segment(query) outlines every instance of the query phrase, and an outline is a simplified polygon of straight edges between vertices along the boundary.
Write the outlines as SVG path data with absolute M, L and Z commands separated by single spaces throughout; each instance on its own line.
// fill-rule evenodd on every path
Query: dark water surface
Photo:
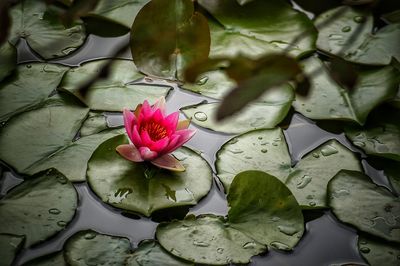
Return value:
M 357 249 L 357 234 L 355 230 L 338 222 L 330 211 L 305 211 L 306 225 L 306 232 L 302 239 L 292 252 L 285 252 L 271 251 L 266 255 L 253 257 L 253 262 L 249 265 L 290 265 L 307 266 L 334 265 L 346 263 L 356 263 L 365 264 Z M 20 265 L 34 258 L 60 250 L 67 239 L 79 230 L 90 229 L 107 234 L 128 237 L 135 248 L 141 240 L 154 238 L 157 222 L 169 215 L 161 214 L 152 219 L 124 213 L 120 210 L 107 205 L 97 198 L 85 182 L 74 185 L 79 193 L 79 206 L 74 220 L 68 225 L 66 229 L 47 241 L 34 247 L 22 251 L 16 261 L 15 265 Z M 285 133 L 293 164 L 300 160 L 303 156 L 316 147 L 328 140 L 334 138 L 361 156 L 365 171 L 379 184 L 388 186 L 388 182 L 382 173 L 371 167 L 365 160 L 365 155 L 352 145 L 343 134 L 335 134 L 322 130 L 313 122 L 299 114 L 295 113 L 288 118 L 289 123 Z M 109 57 L 118 46 L 126 44 L 130 39 L 127 35 L 116 38 L 104 38 L 90 35 L 84 46 L 70 56 L 52 61 L 71 66 L 76 66 L 84 62 L 96 59 Z M 202 156 L 206 159 L 214 170 L 215 155 L 221 145 L 233 135 L 220 134 L 209 130 L 198 128 L 198 132 L 187 145 L 202 152 Z M 227 203 L 220 185 L 216 178 L 209 194 L 197 205 L 189 209 L 189 213 L 199 214 L 212 213 L 222 215 L 227 215 Z M 169 113 L 183 106 L 210 99 L 182 90 L 176 85 L 172 83 L 147 79 L 142 82 L 154 84 L 167 84 L 175 89 L 167 96 L 167 107 Z M 2 175 L 0 191 L 0 196 L 5 195 L 8 190 L 22 181 L 3 166 L 0 170 Z M 21 41 L 18 46 L 18 63 L 39 61 L 38 57 L 31 51 L 25 42 Z M 109 126 L 117 126 L 122 124 L 122 118 L 120 114 L 107 114 Z M 131 58 L 128 50 L 121 58 Z

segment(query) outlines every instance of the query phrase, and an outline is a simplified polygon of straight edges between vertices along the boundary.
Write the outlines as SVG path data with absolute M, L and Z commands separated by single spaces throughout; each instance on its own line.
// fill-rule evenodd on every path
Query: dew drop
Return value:
M 208 76 L 204 76 L 200 78 L 196 83 L 198 85 L 203 85 L 208 81 L 209 77 Z
M 342 40 L 343 38 L 343 36 L 338 34 L 331 34 L 328 36 L 330 40 Z
M 52 208 L 48 210 L 49 213 L 55 215 L 57 215 L 61 213 L 62 212 L 58 209 L 56 208 Z
M 371 250 L 367 247 L 361 247 L 360 250 L 362 253 L 369 253 L 370 251 Z
M 86 233 L 84 236 L 85 239 L 90 240 L 95 238 L 96 236 L 97 235 L 93 232 L 88 232 L 90 233 Z
M 259 135 L 258 140 L 262 140 L 264 138 L 260 136 Z
M 303 175 L 297 184 L 296 187 L 300 189 L 304 188 L 305 187 L 312 181 L 312 177 L 308 176 L 309 175 L 304 175 L 304 177 Z
M 206 121 L 208 117 L 207 116 L 204 112 L 198 111 L 200 112 L 196 112 L 194 115 L 194 118 L 199 121 L 202 122 Z
M 312 156 L 315 158 L 319 158 L 320 157 L 318 153 L 317 152 L 313 152 L 315 153 L 312 153 Z
M 229 150 L 229 151 L 234 154 L 238 154 L 243 153 L 243 150 L 239 149 L 233 149 Z
M 69 54 L 77 48 L 72 47 L 68 47 L 68 48 L 63 49 L 62 52 L 64 55 L 68 55 Z
M 63 176 L 59 176 L 57 179 L 58 182 L 64 185 L 65 184 L 68 182 L 67 178 Z
M 234 138 L 230 140 L 229 143 L 230 144 L 234 144 L 238 142 L 238 138 Z
M 61 227 L 64 227 L 68 224 L 64 221 L 59 221 L 58 220 L 57 225 Z
M 309 109 L 306 109 L 306 112 L 311 112 L 313 110 Z
M 149 77 L 145 77 L 144 79 L 145 81 L 150 83 L 153 82 L 153 81 L 154 80 Z
M 299 231 L 295 228 L 291 226 L 279 225 L 278 228 L 278 230 L 284 234 L 291 236 L 298 232 Z
M 290 250 L 290 249 L 287 245 L 277 241 L 273 241 L 275 242 L 271 242 L 270 245 L 271 246 L 277 249 L 282 250 Z
M 262 149 L 261 152 L 263 153 L 267 153 L 269 151 L 266 149 Z
M 347 32 L 351 31 L 351 27 L 350 26 L 346 26 L 342 28 L 341 31 L 343 32 Z
M 217 252 L 220 254 L 222 254 L 224 250 L 223 248 L 217 248 Z
M 194 240 L 193 243 L 195 245 L 201 247 L 207 247 L 210 245 L 208 243 L 201 241 Z
M 321 149 L 321 152 L 323 156 L 328 156 L 338 153 L 338 151 L 335 147 L 328 145 L 326 146 L 325 147 Z
M 245 159 L 252 159 L 254 157 L 249 156 L 245 156 Z
M 310 201 L 309 204 L 312 208 L 313 207 L 317 205 L 316 204 L 314 201 Z
M 26 64 L 26 68 L 31 68 L 33 66 L 29 64 L 27 66 Z
M 359 23 L 361 23 L 365 21 L 365 17 L 361 16 L 356 16 L 353 18 L 354 22 Z
M 245 249 L 252 249 L 256 247 L 256 243 L 254 242 L 248 242 L 244 244 L 243 247 Z
M 365 147 L 365 142 L 359 141 L 354 141 L 353 144 L 360 147 Z

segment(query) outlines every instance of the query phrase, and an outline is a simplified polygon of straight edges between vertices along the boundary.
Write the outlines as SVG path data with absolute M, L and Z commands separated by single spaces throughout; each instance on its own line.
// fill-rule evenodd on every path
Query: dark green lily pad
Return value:
M 249 57 L 258 57 L 264 54 L 274 52 L 281 52 L 286 49 L 291 55 L 298 56 L 311 52 L 315 49 L 316 31 L 312 23 L 306 15 L 293 9 L 289 4 L 283 1 L 275 0 L 264 1 L 260 0 L 254 1 L 242 6 L 235 1 L 227 0 L 213 1 L 215 0 L 200 0 L 199 4 L 209 11 L 222 25 L 210 21 L 211 41 L 210 57 L 214 57 L 223 56 L 234 57 L 240 54 Z M 300 33 L 304 38 L 297 39 Z
M 393 57 L 400 60 L 400 52 L 398 48 L 400 44 L 400 23 L 391 24 L 384 27 L 372 34 L 374 26 L 373 22 L 373 18 L 371 13 L 361 9 L 357 9 L 345 6 L 341 6 L 321 14 L 315 21 L 316 26 L 319 30 L 317 45 L 318 49 L 331 54 L 342 57 L 344 59 L 356 63 L 372 65 L 389 65 Z M 326 22 L 332 20 L 329 24 Z M 334 21 L 331 17 L 335 17 Z
M 139 104 L 146 100 L 152 103 L 161 96 L 165 97 L 171 88 L 162 86 L 154 86 L 139 84 L 128 84 L 145 76 L 138 72 L 133 62 L 129 60 L 114 60 L 110 69 L 109 75 L 106 79 L 98 80 L 89 88 L 85 97 L 81 95 L 79 89 L 89 81 L 93 75 L 100 71 L 102 67 L 108 60 L 97 60 L 97 61 L 86 63 L 79 67 L 69 70 L 65 76 L 60 86 L 61 90 L 70 92 L 77 97 L 93 110 L 114 111 L 122 111 L 123 107 L 133 109 Z
M 0 121 L 5 121 L 13 115 L 38 107 L 46 101 L 51 93 L 56 89 L 68 68 L 60 65 L 39 63 L 35 63 L 33 64 L 24 64 L 18 66 L 15 75 L 0 84 Z
M 10 14 L 12 20 L 9 39 L 11 43 L 16 44 L 20 38 L 25 38 L 31 48 L 45 59 L 53 58 L 68 55 L 82 45 L 85 39 L 85 31 L 81 21 L 75 21 L 71 27 L 66 28 L 62 23 L 57 14 L 52 9 L 51 11 L 46 7 L 46 3 L 42 1 L 30 0 L 23 0 L 12 8 Z
M 64 256 L 67 263 L 71 265 L 81 266 L 92 265 L 118 265 L 122 266 L 125 265 L 125 261 L 131 250 L 130 241 L 126 238 L 106 235 L 90 230 L 85 231 L 80 231 L 68 239 L 64 246 Z
M 53 169 L 38 173 L 11 190 L 0 202 L 0 233 L 23 235 L 26 237 L 25 243 L 25 247 L 41 242 L 52 236 L 63 229 L 74 216 L 78 201 L 77 193 L 74 187 L 65 176 Z
M 367 261 L 369 265 L 374 266 L 379 266 L 383 265 L 388 266 L 395 266 L 399 265 L 400 255 L 400 245 L 396 244 L 392 244 L 388 242 L 369 238 L 365 236 L 360 236 L 358 240 L 358 246 L 361 256 Z
M 304 232 L 304 221 L 301 209 L 298 203 L 293 195 L 286 185 L 275 177 L 260 171 L 245 171 L 237 175 L 232 182 L 227 198 L 230 207 L 228 215 L 228 221 L 231 226 L 251 237 L 258 242 L 269 246 L 276 249 L 286 250 L 290 250 L 297 244 Z
M 126 265 L 133 266 L 151 266 L 155 265 L 172 266 L 184 266 L 193 265 L 195 264 L 180 259 L 172 255 L 162 248 L 156 241 L 152 240 L 142 241 L 138 247 L 131 256 L 130 255 L 126 262 Z
M 202 127 L 225 133 L 242 133 L 250 130 L 262 128 L 273 128 L 285 118 L 291 106 L 291 104 L 294 98 L 294 91 L 290 85 L 286 85 L 267 90 L 260 100 L 250 104 L 240 112 L 222 121 L 217 121 L 215 116 L 220 103 L 201 103 L 197 105 L 188 106 L 181 109 L 185 116 L 191 119 L 192 122 Z
M 0 234 L 0 254 L 1 260 L 0 265 L 9 266 L 7 265 L 12 265 L 12 261 L 13 262 L 16 255 L 20 249 L 23 245 L 25 237 L 24 236 L 20 236 L 9 234 Z
M 22 265 L 25 266 L 69 266 L 66 261 L 65 261 L 63 252 L 61 251 L 62 252 L 58 252 L 43 256 L 30 261 Z
M 394 190 L 397 194 L 398 195 L 400 195 L 400 162 L 398 161 L 376 157 L 370 157 L 372 158 L 368 158 L 368 162 L 376 169 L 381 170 L 383 170 L 385 175 L 389 180 Z
M 7 42 L 0 46 L 0 81 L 1 81 L 11 73 L 15 69 L 17 61 L 17 55 L 16 48 L 9 43 Z
M 88 163 L 87 179 L 90 185 L 96 194 L 105 202 L 122 209 L 138 212 L 148 216 L 154 211 L 166 208 L 181 206 L 195 205 L 199 200 L 207 194 L 211 187 L 212 183 L 212 172 L 206 161 L 197 153 L 187 148 L 181 148 L 172 153 L 176 158 L 181 161 L 186 170 L 183 172 L 173 172 L 161 169 L 146 163 L 135 163 L 122 158 L 115 150 L 118 145 L 128 143 L 128 139 L 124 134 L 110 139 L 101 144 L 93 154 Z
M 337 84 L 330 76 L 322 61 L 314 57 L 312 57 L 304 61 L 305 72 L 310 75 L 311 86 L 307 97 L 298 98 L 292 103 L 295 109 L 307 117 L 314 119 L 323 119 L 346 120 L 354 121 L 361 125 L 364 124 L 367 117 L 370 111 L 383 102 L 393 98 L 397 92 L 400 74 L 395 68 L 388 66 L 382 68 L 367 70 L 359 70 L 359 82 L 354 89 L 350 91 Z
M 189 261 L 202 264 L 223 265 L 233 263 L 249 263 L 252 256 L 262 253 L 266 250 L 265 246 L 257 242 L 248 236 L 229 225 L 222 217 L 211 215 L 203 215 L 195 218 L 190 215 L 181 221 L 176 221 L 169 223 L 162 223 L 157 227 L 156 236 L 162 246 L 172 254 Z
M 92 135 L 100 132 L 104 130 L 108 129 L 107 120 L 105 115 L 101 112 L 89 112 L 88 116 L 85 121 L 84 121 L 80 130 L 80 137 L 82 137 Z
M 360 230 L 376 236 L 380 237 L 389 241 L 400 242 L 400 221 L 397 215 L 400 211 L 400 198 L 396 197 L 383 187 L 379 187 L 370 180 L 369 177 L 359 172 L 347 171 L 341 171 L 328 183 L 328 203 L 334 213 L 342 222 L 350 224 L 354 226 Z
M 48 100 L 43 108 L 33 110 L 13 117 L 0 132 L 0 158 L 5 162 L 14 168 L 17 172 L 25 174 L 32 174 L 44 169 L 52 167 L 56 167 L 72 180 L 84 180 L 84 172 L 80 172 L 86 168 L 86 163 L 91 153 L 98 144 L 97 137 L 87 137 L 74 142 L 73 140 L 88 112 L 88 109 L 77 105 L 68 104 L 65 99 L 57 98 L 52 98 Z

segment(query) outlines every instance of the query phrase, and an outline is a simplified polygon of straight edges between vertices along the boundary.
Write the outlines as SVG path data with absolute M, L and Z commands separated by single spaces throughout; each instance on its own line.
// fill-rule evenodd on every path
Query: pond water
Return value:
M 34 258 L 57 251 L 61 250 L 65 241 L 76 232 L 86 229 L 92 229 L 105 234 L 128 237 L 135 248 L 143 239 L 153 239 L 156 227 L 159 221 L 175 217 L 181 218 L 187 213 L 202 214 L 211 213 L 221 215 L 227 215 L 227 205 L 222 185 L 215 179 L 211 191 L 198 205 L 188 209 L 156 213 L 152 219 L 123 212 L 104 203 L 94 194 L 86 183 L 74 184 L 79 194 L 79 206 L 75 217 L 66 229 L 47 241 L 36 246 L 22 251 L 16 261 L 15 265 L 20 265 Z M 365 264 L 357 248 L 357 235 L 356 230 L 339 222 L 330 211 L 305 211 L 306 225 L 306 232 L 302 239 L 292 252 L 269 251 L 266 255 L 253 257 L 251 265 L 333 265 L 349 263 Z M 366 162 L 366 156 L 349 142 L 343 134 L 333 134 L 322 129 L 313 122 L 299 114 L 292 112 L 282 124 L 289 147 L 293 165 L 299 161 L 305 154 L 326 141 L 334 138 L 359 155 L 362 159 L 365 172 L 379 184 L 388 186 L 388 182 L 381 172 L 377 171 Z M 125 44 L 130 40 L 128 35 L 116 38 L 106 38 L 90 35 L 85 44 L 76 52 L 65 58 L 51 61 L 70 66 L 77 66 L 82 63 L 91 60 L 110 57 L 115 49 Z M 215 155 L 223 143 L 230 139 L 233 135 L 221 134 L 206 129 L 198 128 L 198 134 L 186 145 L 202 152 L 202 156 L 206 159 L 214 170 Z M 169 82 L 146 79 L 145 83 L 168 85 L 174 88 L 167 97 L 167 111 L 170 112 L 186 105 L 199 103 L 204 100 L 214 101 L 201 96 L 181 90 L 177 85 Z M 5 195 L 9 189 L 20 183 L 22 179 L 3 166 L 1 172 L 2 174 L 0 196 Z M 40 61 L 22 39 L 18 46 L 18 63 Z M 120 114 L 106 113 L 110 128 L 122 125 L 122 118 Z M 131 58 L 128 50 L 121 58 Z

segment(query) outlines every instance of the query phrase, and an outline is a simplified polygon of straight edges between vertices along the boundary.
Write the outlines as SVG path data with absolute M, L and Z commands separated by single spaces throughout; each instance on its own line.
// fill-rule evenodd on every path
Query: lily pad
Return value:
M 126 265 L 133 266 L 151 266 L 155 265 L 174 266 L 187 266 L 195 264 L 180 259 L 172 255 L 162 248 L 156 241 L 152 240 L 142 241 L 138 247 L 131 256 L 130 255 L 126 262 Z
M 64 256 L 67 263 L 71 265 L 81 266 L 92 265 L 125 265 L 125 261 L 131 250 L 129 239 L 125 238 L 106 235 L 90 230 L 85 231 L 80 231 L 68 239 L 64 246 Z
M 11 74 L 15 67 L 16 67 L 17 59 L 17 55 L 16 48 L 9 43 L 7 42 L 0 46 L 0 59 L 1 57 L 0 66 L 0 81 L 1 81 L 10 74 Z
M 9 39 L 11 43 L 16 44 L 20 38 L 25 38 L 30 47 L 36 52 L 44 58 L 47 59 L 68 55 L 82 45 L 85 39 L 85 31 L 81 21 L 75 21 L 71 27 L 66 28 L 62 23 L 57 14 L 47 8 L 45 2 L 33 0 L 23 0 L 12 8 L 10 14 L 12 20 Z
M 157 227 L 156 236 L 162 246 L 172 254 L 189 261 L 201 264 L 224 265 L 232 263 L 249 263 L 252 256 L 259 254 L 265 251 L 266 247 L 243 233 L 232 227 L 221 217 L 210 215 L 203 215 L 195 218 L 190 215 L 181 221 L 176 221 L 169 223 L 162 223 Z
M 132 84 L 130 83 L 144 77 L 143 75 L 138 72 L 133 62 L 129 60 L 114 60 L 111 66 L 108 77 L 97 81 L 89 88 L 85 97 L 81 96 L 79 89 L 87 83 L 91 79 L 93 75 L 99 72 L 108 60 L 97 60 L 97 61 L 86 63 L 79 67 L 69 70 L 62 81 L 59 89 L 72 93 L 93 110 L 114 111 L 122 111 L 123 108 L 134 108 L 145 100 L 152 102 L 162 96 L 166 96 L 171 88 L 162 86 L 155 86 L 139 84 Z
M 81 178 L 75 174 L 81 171 L 76 164 L 86 165 L 86 162 L 80 160 L 85 157 L 89 157 L 87 144 L 86 138 L 82 138 L 79 142 L 72 142 L 88 112 L 88 109 L 80 106 L 70 104 L 65 100 L 61 98 L 52 98 L 48 100 L 43 108 L 33 110 L 13 117 L 0 132 L 0 158 L 6 163 L 14 168 L 17 172 L 25 174 L 32 174 L 42 169 L 53 167 L 61 167 L 64 174 L 70 179 Z M 77 157 L 68 157 L 68 155 L 80 155 Z M 88 143 L 91 143 L 99 141 L 95 139 Z M 79 147 L 77 143 L 83 143 Z
M 84 121 L 80 130 L 80 137 L 82 137 L 92 135 L 100 132 L 104 130 L 108 129 L 107 121 L 106 117 L 104 113 L 94 112 L 89 112 L 88 116 L 85 121 Z
M 388 25 L 380 29 L 376 33 L 372 34 L 374 26 L 373 22 L 373 18 L 371 13 L 361 9 L 357 9 L 345 6 L 341 6 L 330 10 L 322 14 L 315 20 L 315 24 L 319 31 L 317 43 L 317 47 L 324 52 L 339 56 L 348 61 L 356 63 L 371 65 L 389 65 L 393 57 L 400 60 L 400 52 L 398 48 L 400 45 L 400 23 L 396 23 Z M 332 20 L 333 16 L 336 19 Z
M 26 237 L 25 244 L 25 248 L 32 245 L 43 241 L 64 229 L 67 224 L 74 217 L 78 199 L 76 190 L 66 177 L 54 169 L 38 173 L 14 188 L 0 201 L 0 233 L 23 235 Z
M 358 240 L 358 246 L 361 256 L 367 261 L 369 265 L 374 266 L 378 266 L 382 265 L 389 266 L 397 266 L 399 262 L 400 254 L 400 245 L 392 244 L 385 241 L 381 241 L 364 236 L 360 236 Z
M 219 24 L 210 21 L 211 43 L 210 57 L 234 57 L 240 54 L 244 56 L 255 58 L 267 53 L 287 51 L 294 56 L 300 56 L 304 54 L 309 53 L 315 49 L 315 42 L 317 33 L 312 23 L 306 15 L 293 9 L 291 5 L 283 1 L 275 0 L 264 1 L 260 0 L 253 1 L 242 6 L 235 1 L 227 0 L 213 1 L 215 0 L 201 0 L 197 1 L 218 20 Z M 304 37 L 297 39 L 300 33 Z
M 202 103 L 195 105 L 184 107 L 181 109 L 185 116 L 191 119 L 192 122 L 202 127 L 225 133 L 242 133 L 253 129 L 266 128 L 273 128 L 285 118 L 291 106 L 291 104 L 294 98 L 294 91 L 290 85 L 286 85 L 267 90 L 260 100 L 250 104 L 242 111 L 222 121 L 216 121 L 216 113 L 220 103 Z
M 297 244 L 304 232 L 304 221 L 301 209 L 298 203 L 290 190 L 279 180 L 275 177 L 260 171 L 245 171 L 237 175 L 232 182 L 227 198 L 230 207 L 228 215 L 228 221 L 231 226 L 251 237 L 258 242 L 267 245 L 276 249 L 290 250 Z
M 5 266 L 12 265 L 12 261 L 13 262 L 16 255 L 20 249 L 23 245 L 25 237 L 24 236 L 20 236 L 9 234 L 0 234 L 0 252 L 1 262 L 0 264 Z
M 350 91 L 337 84 L 331 77 L 323 62 L 314 57 L 311 57 L 304 61 L 305 72 L 309 75 L 311 84 L 308 96 L 303 98 L 297 98 L 293 103 L 294 108 L 299 112 L 312 119 L 323 119 L 346 120 L 354 121 L 361 125 L 365 123 L 367 117 L 370 111 L 383 102 L 393 98 L 397 92 L 399 81 L 399 73 L 395 68 L 388 66 L 382 68 L 359 71 L 359 79 L 358 83 L 354 89 Z
M 40 257 L 23 264 L 23 266 L 69 266 L 66 261 L 65 261 L 63 252 L 58 252 Z
M 380 187 L 372 182 L 369 177 L 359 172 L 347 171 L 341 171 L 328 183 L 328 191 L 329 195 L 328 200 L 333 212 L 340 221 L 353 225 L 360 230 L 376 236 L 380 237 L 389 241 L 400 242 L 400 220 L 397 216 L 400 211 L 400 199 L 392 194 L 384 187 Z
M 374 158 L 368 158 L 368 162 L 376 169 L 381 170 L 383 170 L 385 175 L 389 180 L 395 192 L 400 196 L 400 162 L 398 161 L 376 157 Z
M 212 172 L 206 161 L 197 153 L 187 148 L 183 147 L 172 153 L 183 165 L 187 170 L 183 172 L 173 172 L 161 169 L 146 163 L 135 163 L 127 160 L 120 156 L 115 150 L 118 145 L 130 143 L 125 135 L 121 135 L 110 139 L 101 144 L 93 154 L 88 163 L 87 179 L 90 185 L 96 194 L 105 202 L 122 209 L 138 212 L 148 216 L 154 211 L 166 208 L 181 206 L 195 205 L 199 200 L 207 194 L 211 187 L 212 183 Z
M 210 47 L 210 35 L 207 20 L 202 14 L 194 10 L 194 3 L 190 0 L 169 1 L 159 0 L 152 0 L 141 9 L 137 15 L 132 27 L 131 34 L 131 49 L 133 59 L 140 70 L 147 74 L 164 78 L 182 80 L 183 69 L 192 63 L 198 61 L 207 60 Z
M 14 115 L 37 107 L 44 103 L 49 97 L 52 92 L 56 89 L 68 68 L 60 65 L 39 63 L 32 64 L 24 64 L 18 66 L 15 75 L 0 83 L 0 121 L 4 121 Z

